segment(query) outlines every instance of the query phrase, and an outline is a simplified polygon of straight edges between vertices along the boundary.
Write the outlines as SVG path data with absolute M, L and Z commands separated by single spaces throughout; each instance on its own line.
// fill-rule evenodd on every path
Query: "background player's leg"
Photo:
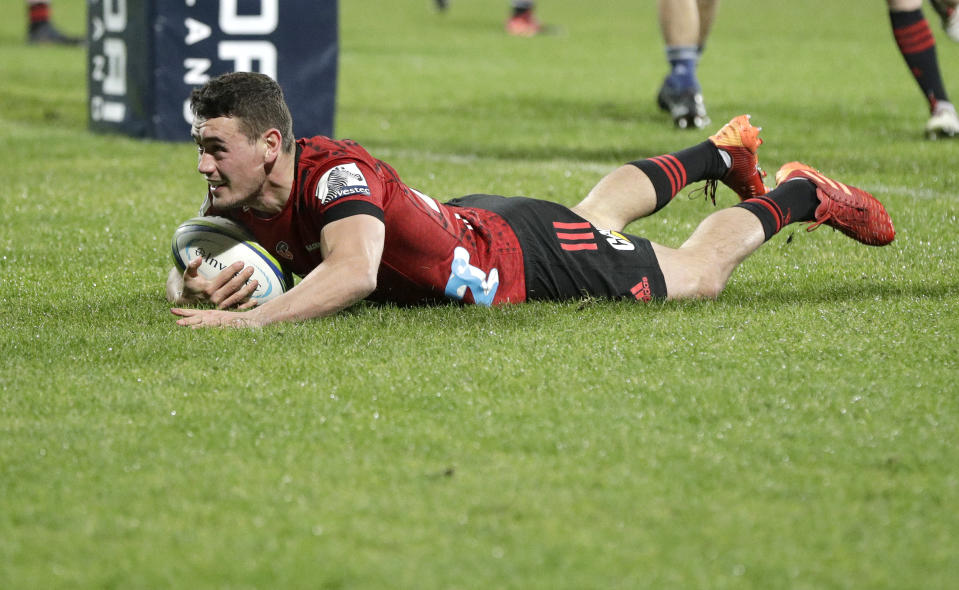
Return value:
M 670 71 L 664 81 L 657 97 L 660 108 L 669 112 L 676 125 L 681 128 L 701 128 L 709 123 L 696 71 L 704 42 L 715 14 L 715 3 L 711 0 L 658 0 L 658 15 Z M 707 9 L 706 19 L 700 12 L 701 6 Z
M 922 0 L 887 0 L 893 34 L 901 54 L 917 84 L 929 104 L 930 116 L 926 126 L 926 133 L 931 137 L 945 136 L 950 137 L 959 135 L 959 117 L 945 90 L 937 55 L 936 42 L 922 11 Z
M 28 20 L 27 43 L 34 44 L 79 45 L 85 41 L 81 38 L 65 35 L 51 23 L 51 4 L 49 0 L 27 0 Z
M 505 26 L 507 33 L 514 36 L 527 37 L 535 36 L 543 31 L 542 26 L 534 14 L 534 0 L 511 0 L 511 15 L 506 22 Z
M 959 0 L 931 0 L 931 4 L 939 16 L 944 30 L 953 41 L 959 42 Z
M 664 40 L 667 46 L 688 46 L 694 49 L 698 46 L 700 37 L 700 20 L 697 0 L 659 0 L 658 5 L 659 22 Z
M 719 0 L 698 0 L 699 26 L 698 47 L 700 55 L 703 51 L 717 13 Z

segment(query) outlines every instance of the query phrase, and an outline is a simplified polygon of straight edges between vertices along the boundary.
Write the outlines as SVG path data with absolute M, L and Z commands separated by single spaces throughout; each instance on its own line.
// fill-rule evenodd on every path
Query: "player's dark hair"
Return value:
M 279 129 L 283 136 L 282 143 L 283 152 L 292 153 L 294 141 L 291 115 L 280 86 L 271 78 L 263 74 L 251 72 L 236 72 L 220 75 L 210 80 L 204 85 L 193 90 L 190 97 L 190 108 L 194 116 L 206 119 L 221 117 L 233 117 L 238 119 L 240 131 L 252 141 L 271 128 Z

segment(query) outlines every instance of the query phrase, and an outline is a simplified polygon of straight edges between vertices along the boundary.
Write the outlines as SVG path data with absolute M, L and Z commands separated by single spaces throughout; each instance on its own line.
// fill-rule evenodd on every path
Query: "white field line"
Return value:
M 492 161 L 503 160 L 515 162 L 509 159 L 458 153 L 441 153 L 424 150 L 377 148 L 374 157 L 380 157 L 388 161 L 391 158 L 401 158 L 446 163 L 457 165 L 466 165 L 481 161 Z M 886 195 L 903 196 L 918 200 L 932 200 L 936 199 L 959 200 L 959 189 L 955 192 L 947 192 L 926 188 L 889 185 L 879 182 L 860 187 L 875 195 Z M 597 175 L 604 175 L 615 168 L 616 164 L 609 165 L 588 161 L 580 161 L 564 158 L 552 158 L 540 160 L 530 159 L 524 161 L 552 170 L 564 172 L 584 172 Z
M 916 188 L 912 187 L 887 185 L 882 182 L 859 187 L 868 191 L 874 195 L 888 195 L 905 196 L 917 200 L 931 200 L 936 199 L 959 200 L 959 191 L 955 192 L 947 192 L 926 188 Z
M 512 159 L 483 156 L 472 154 L 454 154 L 440 153 L 422 150 L 376 148 L 375 153 L 371 152 L 376 157 L 386 160 L 390 158 L 402 158 L 414 160 L 423 160 L 431 162 L 442 162 L 459 165 L 469 164 L 481 161 L 488 161 L 492 162 L 502 160 L 513 162 L 517 161 Z M 617 165 L 609 165 L 592 162 L 585 162 L 562 158 L 541 159 L 523 159 L 522 162 L 534 163 L 549 169 L 566 170 L 571 169 L 600 174 L 605 174 L 613 170 Z

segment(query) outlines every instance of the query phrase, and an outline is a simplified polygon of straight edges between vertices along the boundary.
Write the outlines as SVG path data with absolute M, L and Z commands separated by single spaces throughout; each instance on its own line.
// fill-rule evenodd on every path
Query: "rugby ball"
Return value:
M 204 258 L 197 272 L 205 278 L 211 279 L 237 260 L 255 268 L 251 280 L 257 280 L 258 286 L 250 298 L 261 303 L 265 302 L 289 290 L 293 285 L 292 275 L 284 272 L 279 262 L 255 240 L 251 233 L 241 225 L 227 218 L 214 216 L 204 216 L 190 219 L 180 224 L 174 232 L 172 243 L 173 258 L 177 268 L 183 271 L 191 260 L 200 257 Z

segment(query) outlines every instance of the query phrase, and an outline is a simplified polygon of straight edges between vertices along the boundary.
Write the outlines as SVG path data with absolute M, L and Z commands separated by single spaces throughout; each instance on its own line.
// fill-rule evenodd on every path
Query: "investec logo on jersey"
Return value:
M 239 13 L 239 0 L 219 0 L 218 19 L 214 22 L 207 22 L 190 16 L 185 19 L 186 33 L 184 44 L 189 48 L 196 46 L 215 35 L 217 56 L 220 61 L 232 62 L 231 71 L 256 71 L 277 79 L 277 48 L 270 40 L 256 38 L 274 33 L 279 23 L 279 0 L 259 0 L 259 12 L 244 14 Z M 184 71 L 183 82 L 191 87 L 202 85 L 209 80 L 214 61 L 199 52 L 196 56 L 186 57 L 183 62 Z M 184 103 L 183 115 L 187 123 L 193 123 L 188 98 Z M 200 0 L 183 0 L 186 6 L 192 9 Z M 214 25 L 219 31 L 214 31 Z
M 315 195 L 324 206 L 342 197 L 356 195 L 371 196 L 371 191 L 365 178 L 356 163 L 349 163 L 336 166 L 325 172 L 317 184 Z

